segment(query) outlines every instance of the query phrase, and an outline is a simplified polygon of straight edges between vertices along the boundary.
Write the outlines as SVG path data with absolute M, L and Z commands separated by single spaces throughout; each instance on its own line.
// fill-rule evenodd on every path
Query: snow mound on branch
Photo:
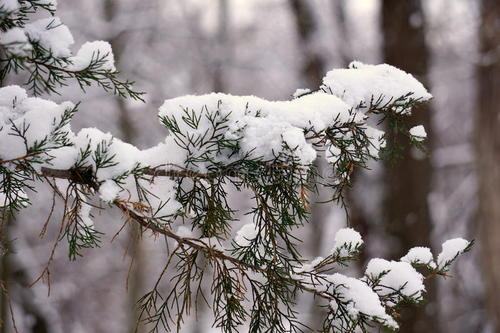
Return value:
M 446 241 L 442 244 L 442 249 L 441 253 L 437 256 L 437 263 L 440 268 L 442 268 L 447 265 L 451 263 L 457 256 L 465 252 L 466 249 L 470 246 L 470 242 L 464 239 L 460 238 L 451 239 Z
M 428 247 L 414 247 L 409 250 L 407 254 L 400 259 L 402 262 L 406 262 L 410 264 L 414 264 L 427 265 L 434 267 L 435 265 L 433 255 L 431 251 Z
M 74 39 L 68 27 L 64 25 L 58 17 L 52 17 L 48 18 L 40 19 L 26 25 L 25 30 L 30 40 L 34 42 L 38 42 L 42 47 L 50 51 L 54 57 L 69 57 L 71 53 L 70 47 L 74 44 Z
M 427 134 L 423 125 L 419 125 L 411 128 L 409 131 L 410 134 L 413 139 L 419 141 L 424 141 L 426 137 L 427 139 Z
M 338 252 L 340 256 L 347 256 L 349 255 L 363 244 L 362 236 L 358 232 L 351 228 L 343 228 L 338 231 L 335 235 L 334 246 L 331 252 L 333 253 Z
M 267 160 L 272 160 L 280 153 L 291 150 L 300 163 L 304 165 L 311 164 L 316 157 L 316 152 L 311 143 L 307 141 L 304 135 L 304 129 L 313 128 L 318 132 L 323 130 L 335 122 L 343 123 L 352 122 L 361 123 L 365 120 L 363 114 L 351 111 L 349 106 L 337 97 L 325 93 L 317 92 L 289 101 L 269 101 L 253 96 L 235 96 L 219 93 L 197 96 L 184 96 L 165 101 L 159 112 L 160 119 L 164 117 L 170 117 L 180 120 L 188 113 L 193 113 L 201 118 L 197 129 L 179 120 L 180 131 L 196 134 L 205 133 L 211 125 L 207 115 L 218 111 L 221 117 L 228 117 L 228 130 L 225 135 L 229 139 L 241 138 L 241 154 L 247 154 Z
M 87 42 L 83 44 L 75 56 L 72 57 L 68 60 L 72 63 L 67 68 L 74 71 L 80 71 L 86 68 L 93 63 L 99 61 L 99 69 L 106 71 L 115 71 L 116 69 L 114 63 L 114 57 L 111 46 L 108 42 L 104 41 L 96 41 L 92 42 Z
M 428 101 L 432 96 L 419 81 L 409 74 L 395 67 L 386 64 L 374 65 L 364 64 L 354 60 L 347 69 L 336 69 L 329 71 L 323 81 L 323 90 L 331 93 L 339 97 L 352 107 L 363 109 L 376 102 L 380 105 L 390 104 L 403 97 L 407 96 L 406 100 Z
M 325 276 L 328 282 L 333 283 L 335 292 L 341 302 L 346 303 L 349 316 L 354 319 L 358 318 L 359 314 L 363 314 L 373 318 L 390 328 L 396 329 L 398 326 L 396 322 L 391 316 L 386 313 L 385 309 L 381 303 L 378 295 L 364 282 L 358 279 L 346 276 L 339 273 Z M 334 311 L 338 308 L 338 304 L 334 301 L 331 301 L 330 306 Z
M 27 154 L 29 150 L 47 140 L 49 136 L 56 128 L 66 110 L 75 107 L 71 102 L 65 102 L 58 104 L 50 101 L 35 97 L 28 97 L 25 90 L 17 86 L 8 86 L 0 89 L 0 143 L 0 159 L 10 159 L 19 157 Z M 68 124 L 61 131 L 70 131 Z M 50 147 L 51 142 L 48 142 L 44 145 Z
M 27 56 L 32 49 L 32 46 L 29 42 L 25 32 L 22 28 L 14 27 L 4 32 L 0 33 L 0 44 L 5 47 L 6 53 L 21 57 Z
M 378 258 L 374 258 L 369 261 L 365 273 L 371 280 L 378 281 L 376 289 L 377 294 L 384 296 L 392 294 L 396 292 L 400 293 L 402 296 L 410 298 L 418 302 L 422 299 L 425 291 L 425 287 L 423 283 L 424 277 L 412 267 L 409 263 L 405 262 L 390 261 Z M 397 297 L 395 302 L 390 302 L 390 305 L 395 305 L 399 301 L 399 297 Z
M 242 247 L 246 247 L 250 245 L 252 241 L 256 238 L 259 233 L 259 231 L 254 223 L 250 223 L 243 225 L 238 231 L 234 239 L 235 243 L 240 246 Z

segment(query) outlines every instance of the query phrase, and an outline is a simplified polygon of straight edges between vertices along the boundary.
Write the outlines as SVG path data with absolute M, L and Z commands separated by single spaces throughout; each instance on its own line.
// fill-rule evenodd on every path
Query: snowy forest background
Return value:
M 273 100 L 287 99 L 297 87 L 317 87 L 325 71 L 335 67 L 345 67 L 352 59 L 368 63 L 389 63 L 413 74 L 428 87 L 434 97 L 430 105 L 416 113 L 413 122 L 426 125 L 428 156 L 418 151 L 403 151 L 401 160 L 394 164 L 376 165 L 372 170 L 356 174 L 355 185 L 348 195 L 350 224 L 362 234 L 366 245 L 359 269 L 365 266 L 364 258 L 379 256 L 400 258 L 409 247 L 420 245 L 437 246 L 445 239 L 458 236 L 477 240 L 475 249 L 455 265 L 452 279 L 428 286 L 429 301 L 416 312 L 412 307 L 405 316 L 402 332 L 500 332 L 500 214 L 495 206 L 500 198 L 500 140 L 495 127 L 500 118 L 500 3 L 495 0 L 184 0 L 59 0 L 58 14 L 72 30 L 78 46 L 85 40 L 104 39 L 112 44 L 117 65 L 123 76 L 136 81 L 138 89 L 147 92 L 145 103 L 115 98 L 98 89 L 88 91 L 73 122 L 74 130 L 95 125 L 140 148 L 152 146 L 164 136 L 164 128 L 157 122 L 156 111 L 165 99 L 186 94 L 199 94 L 215 91 L 258 96 Z M 50 254 L 53 237 L 38 238 L 39 230 L 49 208 L 42 191 L 34 205 L 20 214 L 9 230 L 14 241 L 15 255 L 2 262 L 2 279 L 9 282 L 8 287 L 19 332 L 134 332 L 136 317 L 134 302 L 151 286 L 161 266 L 163 239 L 139 238 L 133 227 L 110 242 L 122 224 L 121 217 L 106 211 L 96 218 L 96 225 L 107 234 L 100 250 L 70 263 L 62 250 L 53 263 L 51 292 L 48 298 L 46 286 L 40 283 L 31 288 L 25 288 L 39 273 Z M 315 240 L 305 252 L 314 257 L 330 246 L 333 232 L 347 223 L 344 211 L 332 205 L 313 206 L 313 218 L 302 238 Z M 209 332 L 211 319 L 201 303 L 196 320 L 188 320 L 182 332 Z M 82 95 L 77 87 L 67 86 L 55 100 L 82 100 Z M 305 321 L 313 322 L 322 316 L 307 301 L 300 305 Z M 6 299 L 1 299 L 1 321 L 10 322 Z M 231 199 L 237 207 L 246 204 L 236 193 Z M 12 325 L 4 325 L 0 332 L 12 332 Z M 481 2 L 488 10 L 480 11 Z

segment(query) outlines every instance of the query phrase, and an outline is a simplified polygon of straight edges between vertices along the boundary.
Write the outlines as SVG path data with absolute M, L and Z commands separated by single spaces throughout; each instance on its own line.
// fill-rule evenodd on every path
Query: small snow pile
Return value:
M 357 108 L 365 109 L 376 103 L 381 106 L 393 103 L 401 99 L 401 104 L 410 101 L 426 101 L 433 97 L 425 88 L 422 84 L 411 75 L 395 67 L 386 64 L 374 65 L 365 64 L 355 61 L 350 64 L 348 69 L 335 69 L 329 72 L 323 80 L 323 90 L 339 97 L 351 106 Z
M 65 111 L 74 107 L 73 103 L 67 102 L 59 104 L 39 98 L 33 97 L 27 97 L 26 91 L 18 86 L 8 86 L 0 89 L 0 143 L 0 159 L 11 159 L 23 156 L 36 145 L 45 142 L 45 147 L 49 147 L 53 146 L 55 148 L 59 146 L 56 142 L 50 141 L 57 139 L 53 137 L 54 131 L 65 132 L 70 132 L 69 124 L 58 128 Z
M 83 44 L 75 56 L 68 58 L 71 64 L 67 66 L 68 69 L 74 71 L 80 71 L 85 69 L 89 67 L 90 65 L 99 61 L 99 69 L 106 71 L 115 71 L 114 58 L 111 46 L 108 42 L 104 41 L 95 41 L 93 42 L 87 42 Z
M 452 239 L 445 241 L 442 245 L 442 249 L 441 253 L 437 256 L 437 264 L 440 269 L 446 269 L 456 258 L 467 250 L 471 246 L 471 242 L 461 238 Z
M 34 21 L 31 23 L 26 25 L 25 30 L 31 42 L 38 42 L 40 46 L 51 52 L 52 56 L 60 58 L 69 57 L 71 53 L 70 47 L 73 45 L 74 41 L 73 37 L 69 29 L 61 21 L 58 17 L 51 17 Z
M 400 259 L 402 261 L 414 265 L 425 265 L 431 268 L 435 268 L 435 264 L 432 252 L 428 247 L 414 247 L 409 250 L 407 254 Z
M 94 223 L 92 219 L 91 212 L 91 210 L 92 206 L 86 203 L 83 203 L 78 212 L 78 215 L 83 226 L 93 229 L 94 227 Z
M 335 235 L 334 242 L 334 246 L 331 252 L 341 257 L 348 257 L 354 255 L 359 249 L 362 246 L 363 242 L 361 235 L 358 232 L 351 228 L 344 228 L 337 231 Z
M 105 133 L 95 128 L 84 128 L 75 136 L 75 150 L 81 152 L 89 151 L 93 153 L 82 156 L 81 166 L 90 167 L 95 171 L 97 180 L 102 181 L 120 176 L 141 164 L 138 158 L 141 155 L 139 149 L 132 145 L 115 138 L 109 133 Z M 111 159 L 110 164 L 100 165 L 99 160 L 96 158 L 96 153 Z
M 14 27 L 4 32 L 0 33 L 0 44 L 4 47 L 6 52 L 11 55 L 15 56 L 22 57 L 28 56 L 30 51 L 32 50 L 32 46 L 29 42 L 24 30 L 18 27 Z
M 293 93 L 292 97 L 294 98 L 298 98 L 310 93 L 311 93 L 311 90 L 307 88 L 299 88 Z
M 378 295 L 383 296 L 391 295 L 388 305 L 393 306 L 400 302 L 402 296 L 410 298 L 417 302 L 422 301 L 425 288 L 423 283 L 424 277 L 412 267 L 409 263 L 405 262 L 388 261 L 384 259 L 376 258 L 370 260 L 365 271 L 365 275 L 370 281 L 374 283 L 374 289 Z M 393 292 L 398 292 L 395 296 Z
M 249 247 L 252 242 L 258 235 L 259 234 L 259 230 L 258 229 L 254 223 L 250 223 L 243 225 L 238 231 L 234 239 L 235 242 L 238 246 L 243 247 Z
M 412 139 L 418 142 L 424 141 L 427 137 L 427 133 L 426 132 L 424 126 L 420 125 L 412 127 L 409 131 L 410 135 Z
M 358 279 L 335 273 L 335 274 L 325 276 L 326 280 L 334 285 L 334 292 L 342 303 L 346 303 L 349 317 L 353 319 L 357 319 L 362 314 L 390 328 L 395 329 L 398 327 L 397 323 L 391 316 L 387 314 L 383 305 L 382 305 L 378 296 L 366 283 Z M 329 304 L 333 311 L 337 311 L 339 305 L 334 300 Z

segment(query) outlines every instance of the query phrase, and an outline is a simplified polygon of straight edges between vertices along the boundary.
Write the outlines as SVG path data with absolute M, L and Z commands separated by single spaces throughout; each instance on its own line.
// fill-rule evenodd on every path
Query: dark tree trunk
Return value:
M 432 169 L 429 156 L 419 156 L 408 147 L 408 139 L 400 135 L 389 133 L 389 145 L 393 144 L 394 140 L 405 147 L 400 158 L 394 163 L 387 163 L 385 180 L 387 185 L 386 190 L 385 216 L 387 231 L 393 239 L 390 256 L 395 259 L 399 259 L 410 248 L 416 246 L 430 246 L 432 227 L 427 199 L 431 188 Z M 385 62 L 411 73 L 428 87 L 428 81 L 427 77 L 429 62 L 429 56 L 425 38 L 425 23 L 421 0 L 383 0 L 382 5 L 382 13 L 383 53 Z M 434 307 L 435 299 L 435 287 L 431 280 L 427 285 L 427 304 L 420 306 L 417 310 L 403 311 L 401 332 L 438 332 L 439 328 Z M 432 148 L 432 134 L 430 108 L 426 105 L 414 109 L 409 121 L 409 125 L 423 124 L 429 134 L 427 144 L 430 152 Z
M 325 66 L 325 62 L 322 56 L 315 51 L 314 46 L 314 40 L 318 30 L 317 22 L 311 5 L 311 1 L 303 0 L 289 0 L 290 7 L 292 11 L 299 40 L 300 52 L 302 53 L 303 63 L 301 70 L 302 77 L 306 88 L 317 89 L 321 83 L 324 75 Z
M 500 2 L 496 0 L 481 0 L 481 21 L 479 30 L 480 48 L 481 59 L 477 67 L 478 93 L 478 101 L 476 119 L 476 152 L 477 170 L 479 191 L 478 195 L 479 199 L 478 215 L 480 244 L 482 250 L 481 254 L 485 285 L 486 305 L 494 326 L 494 332 L 500 332 L 500 262 L 498 258 L 500 251 L 500 136 L 499 128 L 500 120 Z
M 219 0 L 218 5 L 218 26 L 216 38 L 216 52 L 213 71 L 213 90 L 216 92 L 224 92 L 227 87 L 226 86 L 224 68 L 225 63 L 227 59 L 229 36 L 229 0 Z

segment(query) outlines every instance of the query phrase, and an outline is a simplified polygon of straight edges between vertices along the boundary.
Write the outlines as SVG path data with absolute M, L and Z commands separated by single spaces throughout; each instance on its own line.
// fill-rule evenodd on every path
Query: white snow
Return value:
M 415 126 L 410 129 L 409 132 L 413 139 L 417 141 L 424 141 L 426 137 L 427 139 L 427 134 L 423 125 L 417 125 L 419 126 Z
M 178 227 L 175 233 L 179 236 L 183 238 L 193 238 L 194 236 L 194 235 L 191 229 L 183 225 L 182 225 Z
M 5 49 L 9 54 L 21 57 L 27 56 L 32 49 L 24 30 L 18 27 L 15 27 L 10 29 L 5 32 L 0 33 L 0 43 Z
M 111 46 L 108 42 L 104 41 L 96 41 L 92 42 L 87 42 L 81 46 L 77 54 L 69 59 L 71 63 L 67 68 L 74 71 L 80 71 L 87 68 L 91 63 L 93 61 L 104 58 L 103 62 L 99 69 L 107 71 L 115 71 L 116 69 L 114 65 L 114 58 Z
M 429 100 L 432 96 L 419 81 L 415 79 L 412 75 L 387 64 L 374 65 L 364 64 L 354 60 L 347 69 L 335 69 L 329 72 L 323 80 L 323 90 L 329 92 L 339 97 L 351 106 L 355 108 L 365 109 L 378 100 L 380 105 L 390 104 L 394 103 L 397 99 L 411 94 L 407 99 L 423 101 Z
M 298 98 L 304 95 L 311 93 L 311 89 L 305 88 L 299 88 L 293 93 L 292 97 L 294 98 Z
M 255 224 L 253 223 L 249 223 L 244 225 L 243 225 L 238 231 L 234 239 L 235 243 L 241 247 L 246 247 L 250 245 L 253 240 L 257 237 L 259 232 Z
M 27 97 L 25 90 L 17 86 L 8 86 L 0 89 L 0 143 L 0 158 L 5 159 L 11 159 L 25 155 L 28 149 L 47 138 L 55 129 L 55 127 L 59 122 L 65 110 L 74 106 L 71 102 L 64 102 L 60 104 L 39 98 L 33 97 Z M 24 138 L 14 135 L 13 127 L 20 129 L 25 128 Z M 66 126 L 64 130 L 69 131 L 69 126 Z M 50 141 L 46 146 L 50 146 Z
M 99 188 L 100 199 L 106 202 L 113 202 L 118 196 L 121 191 L 121 188 L 114 181 L 110 180 L 106 180 Z
M 400 291 L 402 295 L 409 297 L 417 301 L 421 300 L 425 291 L 425 287 L 423 283 L 424 277 L 412 267 L 409 263 L 405 262 L 390 261 L 378 258 L 370 259 L 365 272 L 365 275 L 371 279 L 376 279 L 380 278 L 379 286 L 375 289 L 378 294 L 382 296 L 388 295 L 398 290 Z M 388 305 L 392 306 L 396 304 L 391 303 Z
M 26 25 L 25 30 L 31 41 L 38 42 L 43 47 L 51 52 L 54 57 L 69 57 L 71 54 L 70 48 L 74 41 L 73 37 L 70 31 L 61 21 L 58 17 L 52 17 L 48 18 L 45 18 L 34 21 Z
M 406 262 L 412 264 L 417 264 L 428 265 L 433 268 L 435 265 L 433 255 L 429 247 L 414 247 L 409 250 L 407 254 L 400 259 L 401 261 Z
M 86 203 L 83 203 L 78 213 L 80 220 L 81 218 L 81 223 L 86 226 L 92 228 L 94 227 L 94 223 L 91 216 L 91 210 L 92 206 Z
M 347 307 L 349 314 L 353 319 L 357 318 L 359 313 L 361 313 L 371 317 L 376 317 L 380 322 L 386 326 L 396 329 L 398 326 L 396 322 L 391 316 L 387 314 L 383 305 L 382 305 L 378 296 L 366 283 L 358 279 L 337 273 L 325 276 L 327 280 L 335 286 L 335 292 L 339 295 L 340 301 L 348 303 Z M 334 302 L 331 306 L 335 310 L 338 305 Z
M 160 110 L 160 117 L 168 116 L 177 119 L 181 132 L 189 132 L 193 134 L 203 134 L 211 125 L 204 115 L 218 111 L 221 117 L 227 116 L 229 129 L 225 134 L 226 138 L 231 139 L 241 138 L 241 153 L 266 160 L 272 160 L 280 153 L 285 152 L 285 144 L 294 150 L 293 155 L 297 157 L 301 164 L 308 165 L 312 163 L 316 157 L 316 153 L 311 143 L 306 141 L 304 129 L 314 128 L 318 133 L 333 124 L 336 120 L 341 123 L 351 122 L 364 123 L 364 115 L 350 112 L 349 106 L 335 96 L 323 93 L 314 93 L 289 101 L 268 101 L 252 96 L 235 96 L 218 93 L 198 96 L 184 96 L 165 101 Z M 200 122 L 199 128 L 195 130 L 191 128 L 181 120 L 186 110 L 202 116 Z M 218 155 L 219 160 L 225 158 Z
M 437 263 L 439 268 L 443 268 L 454 260 L 458 255 L 462 254 L 465 250 L 470 244 L 470 242 L 464 239 L 460 238 L 451 239 L 446 241 L 442 244 L 442 249 L 441 253 L 437 256 Z
M 355 249 L 359 247 L 364 243 L 361 236 L 358 232 L 351 228 L 344 228 L 337 231 L 335 235 L 334 242 L 334 246 L 331 252 L 334 253 L 338 252 L 341 257 L 352 255 Z

